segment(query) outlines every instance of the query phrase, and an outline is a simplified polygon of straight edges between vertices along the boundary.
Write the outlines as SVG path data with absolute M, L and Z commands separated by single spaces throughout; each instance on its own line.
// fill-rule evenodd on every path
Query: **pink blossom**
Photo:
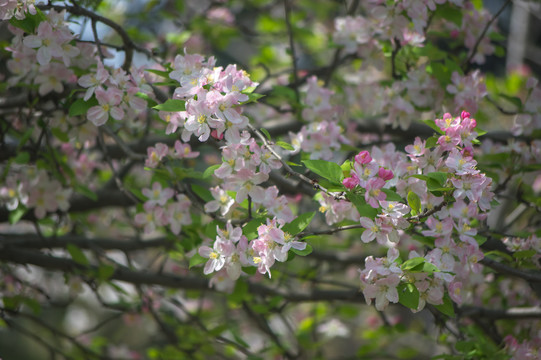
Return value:
M 198 157 L 200 153 L 199 152 L 195 152 L 191 150 L 191 146 L 188 144 L 180 142 L 182 141 L 177 140 L 174 146 L 175 152 L 173 155 L 173 157 L 181 159 L 187 159 L 194 158 Z
M 175 193 L 173 189 L 169 188 L 162 189 L 162 185 L 158 182 L 154 182 L 151 190 L 147 188 L 142 189 L 142 194 L 149 199 L 144 203 L 148 206 L 164 206 L 168 200 L 172 198 Z
M 226 191 L 219 187 L 210 188 L 211 193 L 215 200 L 210 201 L 205 204 L 204 208 L 206 212 L 214 212 L 220 210 L 220 215 L 225 216 L 229 211 L 234 203 L 234 199 L 229 196 Z
M 121 107 L 118 106 L 122 99 L 122 92 L 117 88 L 113 87 L 109 87 L 106 91 L 98 87 L 95 92 L 99 105 L 94 106 L 89 109 L 87 113 L 87 118 L 96 126 L 100 126 L 106 123 L 110 116 L 117 120 L 121 120 L 124 116 L 124 112 Z
M 381 178 L 373 178 L 369 180 L 366 185 L 365 201 L 374 208 L 379 208 L 379 201 L 382 201 L 386 199 L 386 193 L 381 190 L 385 184 L 385 180 Z

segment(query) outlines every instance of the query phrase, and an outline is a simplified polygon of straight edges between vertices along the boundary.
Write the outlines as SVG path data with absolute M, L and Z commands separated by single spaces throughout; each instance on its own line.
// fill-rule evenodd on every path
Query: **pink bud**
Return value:
M 462 156 L 466 159 L 472 159 L 473 157 L 473 148 L 470 146 L 465 146 L 461 152 Z
M 470 113 L 465 111 L 462 111 L 461 116 L 462 119 L 470 118 Z
M 357 155 L 355 157 L 355 161 L 361 164 L 367 164 L 371 162 L 372 160 L 372 159 L 369 152 L 367 151 L 362 151 Z
M 212 130 L 211 134 L 210 135 L 214 138 L 218 140 L 222 140 L 224 136 L 224 134 L 223 133 L 219 135 L 218 136 L 217 130 Z
M 392 179 L 394 176 L 393 172 L 382 167 L 380 167 L 378 173 L 379 177 L 386 181 Z
M 345 187 L 350 190 L 354 188 L 358 185 L 359 185 L 359 181 L 358 178 L 350 177 L 346 178 L 342 181 L 342 182 Z
M 454 31 L 453 29 L 450 33 L 451 38 L 456 39 L 459 35 L 459 31 L 455 29 Z

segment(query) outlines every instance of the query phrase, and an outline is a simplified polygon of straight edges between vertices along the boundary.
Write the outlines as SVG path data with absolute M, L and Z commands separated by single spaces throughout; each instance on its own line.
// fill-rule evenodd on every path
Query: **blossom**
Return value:
M 30 48 L 38 48 L 36 59 L 40 65 L 47 65 L 53 56 L 61 56 L 62 52 L 62 48 L 60 44 L 63 40 L 59 37 L 60 33 L 54 32 L 51 24 L 47 21 L 42 21 L 37 28 L 37 35 L 29 35 L 25 37 L 23 41 L 24 45 Z
M 200 153 L 199 152 L 195 152 L 191 150 L 191 146 L 189 144 L 183 143 L 180 141 L 178 139 L 175 143 L 174 147 L 175 151 L 173 155 L 176 158 L 183 159 L 187 159 L 194 158 L 198 157 Z
M 214 212 L 220 210 L 220 215 L 224 216 L 228 213 L 232 206 L 235 202 L 233 198 L 229 196 L 225 190 L 217 186 L 218 187 L 210 188 L 211 193 L 215 200 L 210 201 L 205 204 L 204 208 L 206 212 Z
M 162 160 L 169 152 L 169 147 L 165 144 L 161 143 L 157 143 L 154 147 L 147 147 L 147 158 L 145 161 L 145 167 L 155 168 L 159 165 Z
M 118 106 L 122 99 L 122 92 L 117 88 L 113 87 L 109 87 L 106 91 L 98 87 L 95 92 L 99 105 L 91 107 L 87 112 L 87 118 L 96 126 L 100 126 L 106 123 L 110 116 L 117 120 L 121 120 L 124 116 L 124 112 L 121 107 Z
M 160 206 L 164 206 L 169 199 L 173 197 L 174 193 L 174 189 L 168 188 L 162 189 L 162 185 L 158 182 L 154 182 L 151 190 L 147 188 L 142 189 L 142 194 L 148 198 L 147 202 L 144 202 L 149 206 L 153 206 L 157 205 Z
M 364 295 L 368 304 L 370 304 L 373 298 L 375 301 L 375 306 L 377 310 L 382 311 L 388 306 L 389 302 L 397 303 L 399 299 L 397 290 L 397 286 L 400 282 L 400 278 L 397 274 L 392 274 L 377 280 L 372 284 L 366 285 L 363 290 Z
M 218 238 L 214 243 L 213 248 L 206 246 L 201 246 L 198 251 L 201 256 L 209 259 L 206 263 L 204 267 L 204 274 L 207 275 L 215 271 L 221 270 L 225 264 L 226 258 L 228 256 L 232 253 L 233 249 L 233 245 L 231 243 L 222 241 Z

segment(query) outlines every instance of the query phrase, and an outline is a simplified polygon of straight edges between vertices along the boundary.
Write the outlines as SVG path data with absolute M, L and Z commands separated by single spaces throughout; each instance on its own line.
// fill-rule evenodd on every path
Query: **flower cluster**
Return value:
M 143 188 L 142 193 L 148 200 L 144 203 L 143 208 L 144 212 L 137 213 L 134 220 L 137 226 L 144 226 L 144 232 L 148 234 L 156 230 L 157 226 L 168 226 L 173 234 L 178 235 L 181 230 L 183 225 L 188 225 L 192 223 L 190 212 L 191 201 L 183 194 L 177 194 L 175 197 L 175 191 L 170 188 L 163 188 L 159 182 L 154 182 L 152 188 Z
M 304 119 L 310 123 L 302 127 L 300 131 L 294 134 L 290 133 L 292 144 L 296 152 L 303 151 L 310 154 L 310 159 L 318 159 L 331 160 L 334 153 L 340 149 L 341 145 L 347 143 L 347 139 L 342 134 L 343 130 L 334 117 L 336 117 L 336 110 L 330 103 L 330 98 L 334 92 L 324 88 L 314 75 L 307 80 L 308 87 L 304 101 L 305 107 L 302 113 Z
M 45 217 L 47 213 L 52 213 L 60 210 L 64 212 L 70 208 L 69 199 L 72 193 L 72 189 L 64 187 L 58 180 L 50 178 L 46 171 L 42 170 L 37 170 L 33 167 L 24 167 L 21 171 L 11 173 L 7 178 L 5 183 L 0 188 L 0 205 L 5 205 L 8 210 L 14 210 L 20 208 L 34 209 L 34 214 L 36 218 L 41 219 Z
M 477 170 L 472 154 L 472 143 L 477 135 L 475 131 L 476 122 L 464 111 L 461 116 L 455 118 L 448 114 L 434 121 L 443 133 L 436 142 L 433 150 L 426 148 L 426 143 L 417 138 L 414 144 L 406 147 L 407 157 L 377 154 L 381 164 L 394 162 L 390 158 L 398 159 L 391 168 L 396 169 L 395 186 L 399 195 L 408 200 L 408 205 L 416 207 L 415 212 L 427 211 L 424 223 L 419 229 L 420 233 L 435 245 L 424 255 L 412 250 L 409 255 L 410 262 L 419 260 L 430 265 L 423 271 L 408 267 L 401 269 L 396 267 L 397 253 L 381 258 L 366 260 L 366 268 L 361 271 L 361 287 L 368 302 L 375 298 L 378 309 L 383 309 L 389 302 L 397 302 L 396 288 L 400 282 L 413 284 L 419 293 L 419 304 L 417 310 L 421 310 L 427 302 L 433 304 L 442 304 L 446 286 L 451 298 L 458 304 L 462 303 L 464 295 L 462 289 L 472 282 L 470 274 L 480 272 L 479 260 L 483 258 L 476 229 L 473 224 L 485 219 L 494 195 L 490 190 L 491 180 Z M 399 240 L 399 232 L 411 223 L 421 225 L 406 216 L 411 208 L 400 202 L 385 202 L 386 194 L 381 192 L 387 181 L 393 179 L 392 174 L 376 163 L 366 150 L 356 155 L 350 177 L 344 179 L 344 185 L 353 191 L 364 191 L 366 203 L 381 210 L 375 219 L 360 217 L 360 223 L 365 229 L 361 238 L 365 243 L 376 239 L 380 244 L 393 247 Z M 395 266 L 393 271 L 387 270 L 388 266 Z
M 213 247 L 205 246 L 200 247 L 198 251 L 201 256 L 208 259 L 204 268 L 204 274 L 209 274 L 216 272 L 216 277 L 220 277 L 220 281 L 234 281 L 238 279 L 241 273 L 242 267 L 257 267 L 258 272 L 262 274 L 268 274 L 271 278 L 271 273 L 270 269 L 276 261 L 283 262 L 287 260 L 289 249 L 305 250 L 307 243 L 296 241 L 294 237 L 281 229 L 285 222 L 274 219 L 267 219 L 267 223 L 260 225 L 257 229 L 258 235 L 255 239 L 248 241 L 246 236 L 242 235 L 242 228 L 238 227 L 233 227 L 229 221 L 226 225 L 225 231 L 217 227 L 217 235 Z M 227 279 L 224 279 L 220 273 L 221 268 L 226 268 Z

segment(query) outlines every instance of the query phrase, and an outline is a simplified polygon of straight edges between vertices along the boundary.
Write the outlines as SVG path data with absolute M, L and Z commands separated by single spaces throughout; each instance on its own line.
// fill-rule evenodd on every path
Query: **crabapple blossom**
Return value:
M 155 147 L 151 147 L 147 148 L 147 158 L 145 161 L 145 166 L 152 168 L 156 168 L 160 164 L 164 157 L 169 154 L 169 148 L 166 144 L 160 143 L 156 143 Z M 189 144 L 188 147 L 189 150 Z
M 214 212 L 219 210 L 221 216 L 225 216 L 229 211 L 235 202 L 235 200 L 230 196 L 229 196 L 225 190 L 217 186 L 209 189 L 215 200 L 210 201 L 206 203 L 204 207 L 206 212 Z
M 171 155 L 175 158 L 184 159 L 189 159 L 196 158 L 198 157 L 200 153 L 196 151 L 192 151 L 191 148 L 190 144 L 183 143 L 179 140 L 177 140 L 174 145 L 174 153 Z
M 121 120 L 124 116 L 124 112 L 120 105 L 122 98 L 122 93 L 117 87 L 110 87 L 106 90 L 98 88 L 94 91 L 99 104 L 90 108 L 87 113 L 87 118 L 96 126 L 104 125 L 108 120 L 110 116 L 117 120 Z
M 96 89 L 101 87 L 109 78 L 109 72 L 105 68 L 102 62 L 98 60 L 97 65 L 96 71 L 82 76 L 79 78 L 77 83 L 81 86 L 87 89 L 83 98 L 85 101 L 89 100 L 94 93 Z
M 163 189 L 161 184 L 158 182 L 154 182 L 151 189 L 146 188 L 142 189 L 142 194 L 149 199 L 144 203 L 149 207 L 158 206 L 164 206 L 168 200 L 174 196 L 174 190 L 170 188 Z

